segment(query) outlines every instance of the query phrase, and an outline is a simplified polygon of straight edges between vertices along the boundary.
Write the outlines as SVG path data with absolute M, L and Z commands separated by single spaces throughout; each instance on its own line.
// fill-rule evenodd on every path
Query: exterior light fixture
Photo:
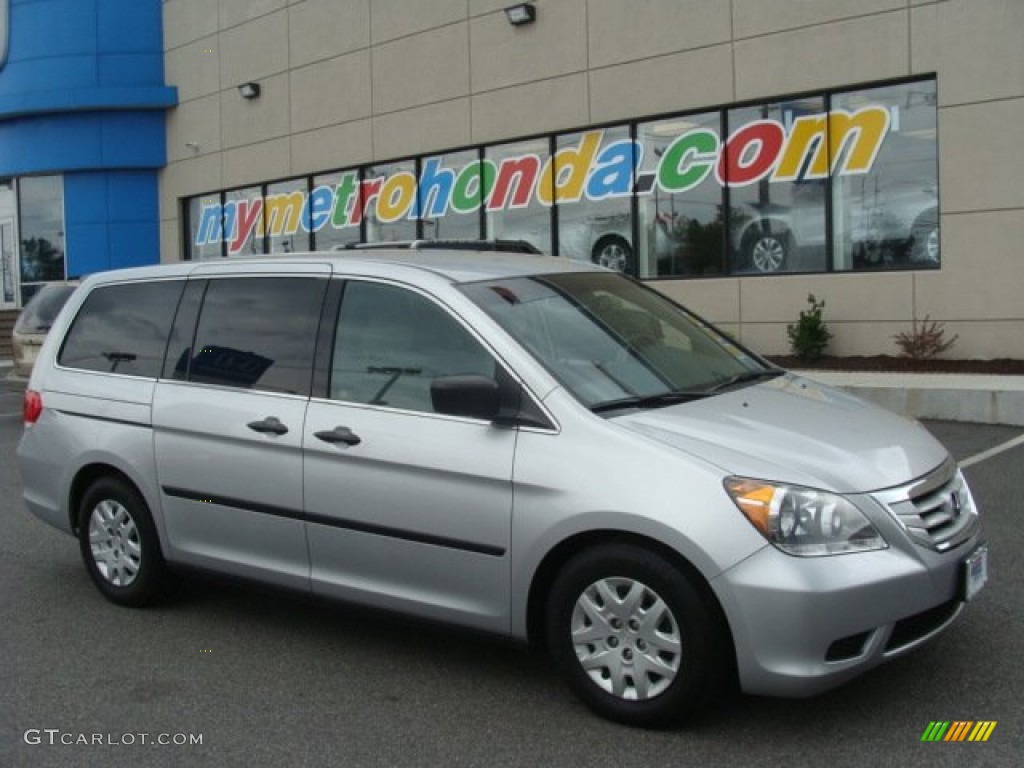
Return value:
M 247 82 L 238 86 L 238 91 L 242 98 L 249 100 L 259 98 L 261 89 L 259 84 L 255 82 Z
M 504 10 L 510 24 L 514 26 L 519 26 L 533 23 L 536 19 L 536 7 L 531 3 L 522 3 L 507 7 Z

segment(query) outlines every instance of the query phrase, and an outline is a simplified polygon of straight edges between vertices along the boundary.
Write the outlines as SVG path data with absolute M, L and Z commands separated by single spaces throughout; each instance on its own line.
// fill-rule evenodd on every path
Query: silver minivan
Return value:
M 747 692 L 801 697 L 822 691 L 917 646 L 949 625 L 987 580 L 987 555 L 972 494 L 951 457 L 923 428 L 851 396 L 777 369 L 657 292 L 609 269 L 534 254 L 380 250 L 148 267 L 91 276 L 70 299 L 45 340 L 25 394 L 25 431 L 18 450 L 26 504 L 42 520 L 78 538 L 87 570 L 102 593 L 117 604 L 144 605 L 159 597 L 168 568 L 204 569 L 495 633 L 545 646 L 574 691 L 598 713 L 634 725 L 662 725 L 700 710 L 735 681 Z

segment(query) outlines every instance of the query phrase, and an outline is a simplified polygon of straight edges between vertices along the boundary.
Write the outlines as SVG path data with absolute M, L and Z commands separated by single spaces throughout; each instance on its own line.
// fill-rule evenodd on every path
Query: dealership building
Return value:
M 152 263 L 160 258 L 158 190 L 158 172 L 165 164 L 165 113 L 176 101 L 174 89 L 164 83 L 160 3 L 134 0 L 0 0 L 0 310 L 17 310 L 44 284 L 107 269 Z
M 128 5 L 162 12 L 163 82 L 145 82 L 96 116 L 159 115 L 160 132 L 135 136 L 151 153 L 132 165 L 115 157 L 135 145 L 117 140 L 101 156 L 106 204 L 88 213 L 110 222 L 147 197 L 116 186 L 123 173 L 155 174 L 160 208 L 135 245 L 110 228 L 102 260 L 71 238 L 83 214 L 73 198 L 78 165 L 53 161 L 20 167 L 9 158 L 4 123 L 25 119 L 17 100 L 0 119 L 0 207 L 6 177 L 24 191 L 46 175 L 62 178 L 66 274 L 155 259 L 168 261 L 345 248 L 351 244 L 406 239 L 495 238 L 526 240 L 546 252 L 623 269 L 682 302 L 764 353 L 788 352 L 786 331 L 812 294 L 825 302 L 834 355 L 897 353 L 893 336 L 927 317 L 945 323 L 947 337 L 959 336 L 948 357 L 1024 357 L 1024 183 L 1024 155 L 1019 149 L 1024 109 L 1024 2 L 1017 0 L 545 0 L 510 7 L 509 0 L 138 0 Z M 9 0 L 9 38 L 18 41 L 20 18 L 62 5 L 62 0 Z M 82 0 L 100 19 L 96 53 L 104 43 L 103 19 L 118 0 Z M 94 113 L 59 100 L 46 114 L 67 119 Z M 24 282 L 25 232 L 13 242 Z M 11 59 L 0 73 L 0 98 L 17 52 L 12 41 Z M 115 73 L 151 77 L 155 70 L 124 66 Z

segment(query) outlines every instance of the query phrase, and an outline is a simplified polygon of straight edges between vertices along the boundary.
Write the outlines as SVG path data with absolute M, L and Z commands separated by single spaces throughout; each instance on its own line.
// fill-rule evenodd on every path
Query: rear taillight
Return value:
M 42 413 L 43 405 L 41 394 L 36 391 L 27 389 L 24 394 L 23 409 L 23 417 L 25 425 L 31 425 L 36 423 Z

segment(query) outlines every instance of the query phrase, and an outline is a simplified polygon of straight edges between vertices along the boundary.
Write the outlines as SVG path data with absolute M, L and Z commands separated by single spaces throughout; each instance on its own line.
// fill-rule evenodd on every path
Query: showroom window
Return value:
M 21 250 L 20 269 L 22 303 L 26 302 L 44 282 L 65 279 L 65 261 L 63 195 L 63 176 L 22 177 L 18 182 L 18 195 L 20 212 L 19 233 Z
M 609 265 L 642 278 L 664 278 L 938 268 L 939 262 L 936 82 L 932 79 L 840 90 L 571 132 L 346 170 L 269 185 L 264 199 L 259 188 L 226 192 L 221 207 L 219 193 L 186 200 L 191 258 L 264 252 L 338 248 L 350 243 L 400 240 L 501 238 L 527 241 L 546 253 Z
M 876 123 L 857 130 L 880 130 L 880 124 L 888 120 L 888 129 L 867 172 L 835 176 L 833 184 L 833 258 L 835 270 L 936 267 L 940 264 L 938 195 L 936 85 L 932 80 L 837 94 L 832 99 L 832 110 L 853 114 L 861 112 L 875 118 Z M 851 145 L 834 148 L 833 166 L 846 160 L 857 149 Z M 832 125 L 830 145 L 837 145 L 835 135 L 841 127 Z M 870 144 L 863 152 L 875 150 Z
M 421 163 L 418 190 L 418 208 L 420 212 L 423 238 L 432 240 L 443 239 L 479 239 L 481 231 L 481 204 L 487 185 L 483 176 L 484 170 L 478 151 L 469 150 L 424 158 Z
M 557 213 L 558 255 L 580 260 L 590 261 L 631 273 L 635 272 L 635 252 L 633 244 L 631 195 L 635 163 L 635 149 L 627 126 L 557 136 L 553 180 Z
M 226 191 L 223 209 L 223 230 L 227 245 L 227 255 L 232 256 L 243 256 L 264 253 L 263 220 L 263 200 L 261 186 Z
M 205 260 L 220 258 L 223 254 L 223 248 L 226 240 L 224 228 L 224 214 L 219 193 L 191 198 L 188 208 L 189 226 L 192 259 Z
M 722 118 L 719 111 L 638 124 L 637 136 L 642 156 L 638 178 L 638 191 L 650 190 L 639 195 L 639 213 L 640 277 L 658 277 L 700 275 L 719 275 L 725 272 L 723 191 L 714 174 Z
M 733 273 L 819 272 L 827 270 L 825 209 L 827 173 L 813 174 L 809 158 L 824 139 L 817 139 L 808 152 L 802 154 L 788 138 L 786 128 L 805 115 L 822 115 L 825 108 L 822 98 L 805 99 L 729 110 L 727 114 L 728 138 L 721 152 L 716 172 L 727 185 L 729 205 L 729 242 Z
M 339 250 L 348 245 L 362 242 L 360 220 L 355 214 L 358 204 L 360 183 L 358 170 L 351 170 L 314 176 L 312 185 L 311 222 L 313 241 L 317 250 Z
M 417 239 L 416 209 L 417 179 L 415 161 L 405 162 L 374 166 L 366 169 L 361 186 L 361 200 L 365 226 L 366 242 L 384 242 Z
M 269 253 L 286 253 L 308 251 L 310 247 L 310 204 L 320 198 L 310 196 L 306 179 L 298 179 L 267 185 L 264 200 L 263 227 L 268 243 Z
M 549 142 L 545 138 L 485 148 L 484 176 L 493 178 L 486 200 L 486 232 L 488 238 L 499 239 L 525 240 L 545 253 L 552 253 L 551 201 L 553 196 L 551 172 L 544 174 L 544 169 L 550 158 Z

